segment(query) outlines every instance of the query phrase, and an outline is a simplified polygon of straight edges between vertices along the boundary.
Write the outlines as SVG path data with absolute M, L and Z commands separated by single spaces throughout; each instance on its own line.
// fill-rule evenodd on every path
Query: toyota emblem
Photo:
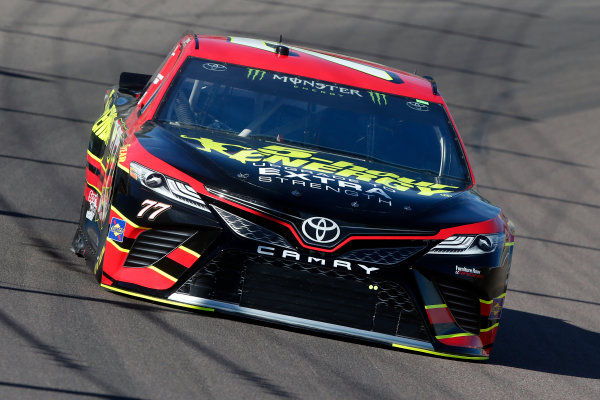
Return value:
M 306 238 L 318 243 L 330 243 L 338 239 L 340 235 L 340 229 L 338 225 L 330 219 L 321 217 L 312 217 L 305 220 L 302 224 L 302 231 Z
M 213 71 L 221 72 L 227 70 L 227 68 L 225 65 L 214 63 L 204 63 L 203 66 L 203 68 L 208 70 Z
M 417 102 L 407 102 L 406 105 L 410 108 L 417 111 L 429 111 L 429 106 L 425 104 Z

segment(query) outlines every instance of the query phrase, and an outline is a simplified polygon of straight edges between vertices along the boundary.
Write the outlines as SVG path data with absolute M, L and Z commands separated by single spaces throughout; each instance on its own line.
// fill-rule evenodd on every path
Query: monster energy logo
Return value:
M 248 68 L 248 72 L 247 79 L 256 80 L 254 79 L 258 78 L 258 80 L 262 80 L 264 78 L 266 71 L 260 70 L 258 69 Z
M 380 105 L 378 106 L 387 105 L 387 96 L 386 94 L 370 91 L 369 90 L 370 97 L 373 103 Z

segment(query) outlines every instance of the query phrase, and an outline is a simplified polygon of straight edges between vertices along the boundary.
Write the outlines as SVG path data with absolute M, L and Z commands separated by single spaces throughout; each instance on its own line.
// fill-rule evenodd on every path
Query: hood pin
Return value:
M 296 197 L 300 197 L 302 195 L 301 192 L 297 191 L 299 190 L 295 190 L 291 192 L 292 195 Z
M 359 207 L 359 203 L 356 201 L 355 201 L 351 203 L 351 205 L 353 208 L 357 208 Z

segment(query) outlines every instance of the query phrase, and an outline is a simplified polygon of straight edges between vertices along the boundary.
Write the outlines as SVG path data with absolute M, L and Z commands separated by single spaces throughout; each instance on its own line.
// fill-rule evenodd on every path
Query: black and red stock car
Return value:
M 488 358 L 495 338 L 506 291 L 514 241 L 511 225 L 500 209 L 482 198 L 474 189 L 474 180 L 461 140 L 434 80 L 366 61 L 280 43 L 245 38 L 186 35 L 176 45 L 153 76 L 122 72 L 119 85 L 106 93 L 104 113 L 94 125 L 87 153 L 86 182 L 80 221 L 72 249 L 88 261 L 102 287 L 117 292 L 189 308 L 229 313 L 368 340 L 430 354 L 477 360 Z

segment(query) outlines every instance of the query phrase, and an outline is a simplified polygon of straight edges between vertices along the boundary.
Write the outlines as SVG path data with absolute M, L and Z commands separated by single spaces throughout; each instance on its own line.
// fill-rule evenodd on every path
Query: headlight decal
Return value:
M 210 213 L 209 209 L 198 193 L 188 184 L 156 171 L 135 162 L 131 162 L 130 167 L 130 177 L 138 181 L 143 186 L 163 196 L 173 200 Z
M 501 247 L 505 240 L 505 233 L 497 233 L 495 234 L 465 235 L 454 235 L 443 241 L 431 249 L 428 254 L 463 255 L 475 255 L 492 253 Z

